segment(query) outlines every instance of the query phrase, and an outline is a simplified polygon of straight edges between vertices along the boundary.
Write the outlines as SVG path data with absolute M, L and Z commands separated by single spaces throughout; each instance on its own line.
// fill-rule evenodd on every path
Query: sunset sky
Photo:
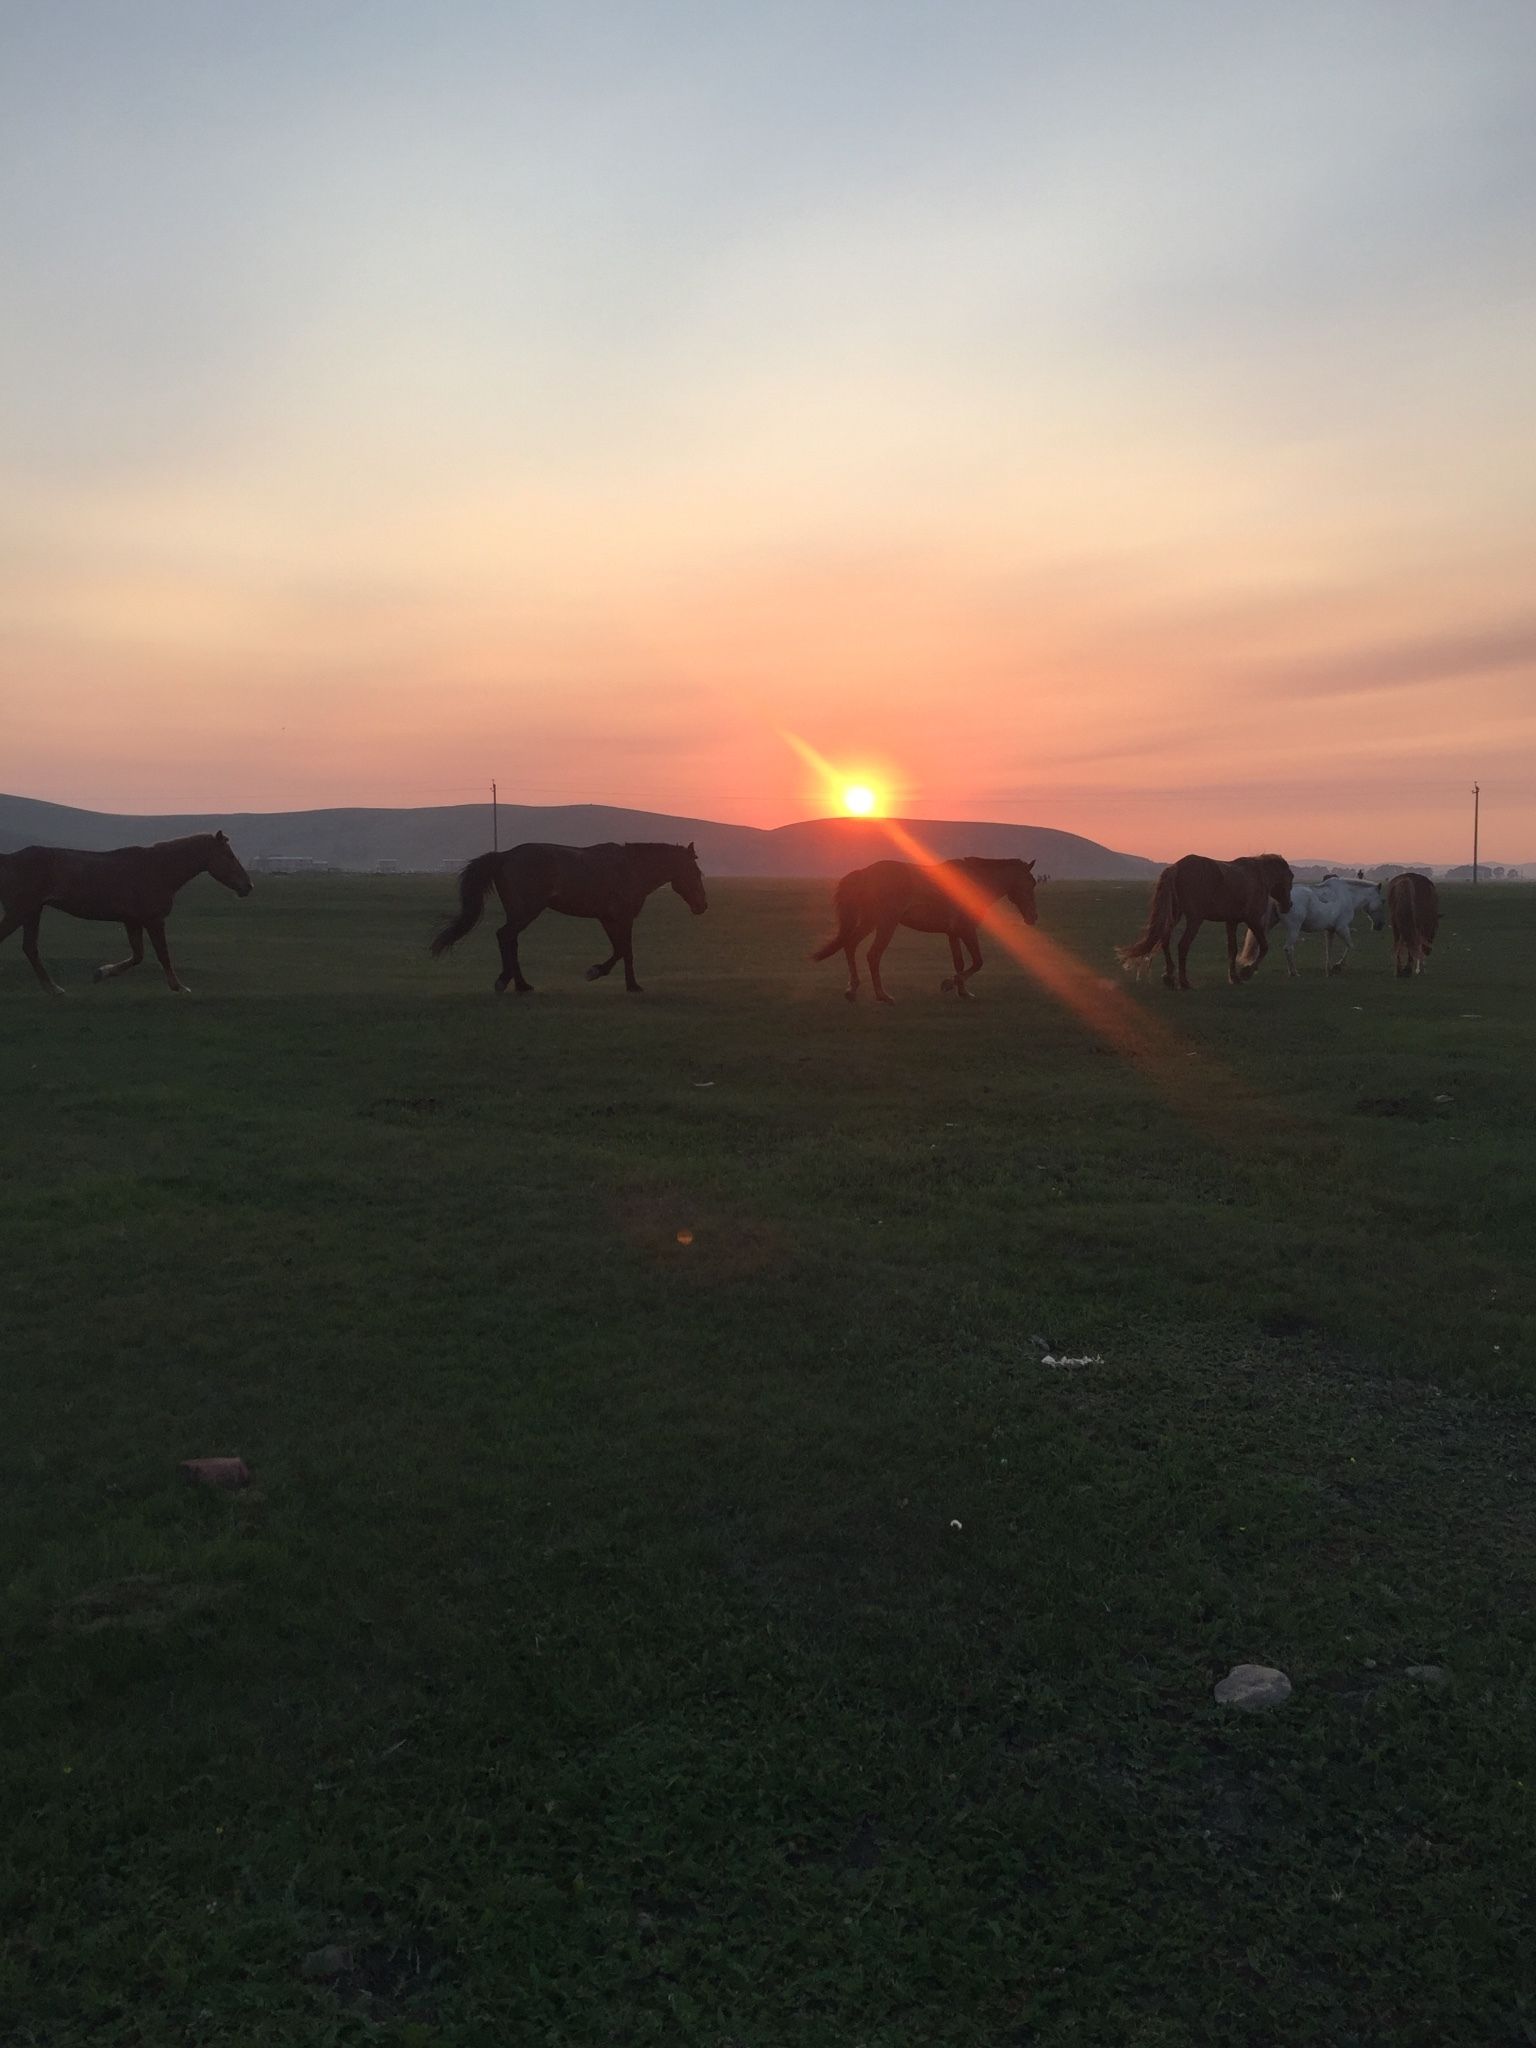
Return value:
M 996 818 L 1067 828 L 1154 857 L 1270 845 L 1302 857 L 1468 858 L 1471 781 L 1483 782 L 1485 859 L 1536 860 L 1536 4 L 1521 0 L 1341 0 L 1263 9 L 1222 0 L 856 0 L 526 5 L 490 0 L 0 1 L 0 682 L 5 790 L 113 810 L 238 809 L 469 801 L 614 802 L 766 825 L 826 811 L 828 796 L 785 730 L 911 816 Z

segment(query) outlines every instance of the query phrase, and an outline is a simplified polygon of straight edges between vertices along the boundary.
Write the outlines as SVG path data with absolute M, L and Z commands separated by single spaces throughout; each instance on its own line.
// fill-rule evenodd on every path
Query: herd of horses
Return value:
M 1327 971 L 1340 972 L 1348 955 L 1350 922 L 1364 908 L 1377 931 L 1390 919 L 1398 975 L 1421 972 L 1438 927 L 1438 893 L 1427 876 L 1404 872 L 1385 885 L 1333 876 L 1316 885 L 1297 884 L 1289 864 L 1274 853 L 1221 861 L 1191 853 L 1163 870 L 1155 886 L 1145 932 L 1118 952 L 1126 968 L 1140 973 L 1161 950 L 1167 987 L 1189 989 L 1188 958 L 1193 939 L 1207 921 L 1225 927 L 1230 982 L 1249 980 L 1269 949 L 1269 932 L 1279 929 L 1290 973 L 1295 974 L 1295 944 L 1301 932 L 1323 932 Z M 641 993 L 634 969 L 633 926 L 650 894 L 667 885 L 699 916 L 709 907 L 694 845 L 627 843 L 578 848 L 532 843 L 477 856 L 459 872 L 459 911 L 429 942 L 438 957 L 477 925 L 493 888 L 506 915 L 497 933 L 502 965 L 495 988 L 532 992 L 520 965 L 518 937 L 546 909 L 600 923 L 611 950 L 586 972 L 591 981 L 623 966 L 626 990 Z M 146 935 L 172 992 L 186 993 L 169 954 L 165 925 L 179 889 L 204 872 L 241 897 L 251 894 L 251 881 L 222 830 L 147 846 L 95 852 L 33 846 L 0 856 L 0 943 L 19 928 L 24 954 L 45 990 L 61 994 L 38 953 L 38 932 L 44 910 L 56 909 L 81 919 L 123 924 L 130 957 L 96 968 L 96 981 L 119 976 L 141 963 Z M 940 988 L 963 999 L 984 963 L 979 934 L 996 904 L 1010 902 L 1029 926 L 1038 923 L 1033 860 L 967 856 L 930 865 L 885 859 L 844 875 L 833 894 L 838 929 L 811 957 L 820 962 L 842 952 L 848 968 L 847 1000 L 859 997 L 858 948 L 869 941 L 865 964 L 877 1002 L 891 1003 L 880 976 L 883 956 L 898 927 L 946 937 L 953 969 Z M 1343 958 L 1331 960 L 1333 937 L 1342 937 Z

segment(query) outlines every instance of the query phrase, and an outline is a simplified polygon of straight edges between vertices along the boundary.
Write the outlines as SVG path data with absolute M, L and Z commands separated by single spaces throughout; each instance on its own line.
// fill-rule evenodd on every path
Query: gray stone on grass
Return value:
M 1214 1688 L 1214 1696 L 1218 1704 L 1254 1711 L 1270 1708 L 1283 1704 L 1290 1696 L 1293 1688 L 1287 1676 L 1277 1668 L 1251 1664 L 1241 1664 L 1234 1667 Z
M 1442 1688 L 1449 1683 L 1449 1675 L 1443 1667 L 1431 1664 L 1416 1664 L 1405 1667 L 1405 1676 L 1409 1679 L 1433 1688 Z

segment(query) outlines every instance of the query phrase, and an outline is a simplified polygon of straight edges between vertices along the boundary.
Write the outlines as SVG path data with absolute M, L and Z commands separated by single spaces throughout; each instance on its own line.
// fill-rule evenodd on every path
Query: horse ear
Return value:
M 1035 859 L 1031 858 L 1025 861 L 1024 864 L 1032 873 L 1035 867 Z
M 219 842 L 226 845 L 229 843 L 225 832 L 221 830 L 216 833 L 216 837 Z
M 688 844 L 687 851 L 691 858 L 697 859 L 694 843 L 690 841 Z

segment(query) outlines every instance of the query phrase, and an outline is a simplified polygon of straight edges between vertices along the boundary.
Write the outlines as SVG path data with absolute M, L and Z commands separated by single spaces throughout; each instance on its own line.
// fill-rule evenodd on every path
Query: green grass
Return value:
M 1451 891 L 1431 972 L 1400 984 L 1367 934 L 1345 979 L 1262 977 L 1231 992 L 1207 933 L 1192 995 L 1118 985 L 1110 944 L 1140 929 L 1143 890 L 1052 884 L 1044 927 L 1092 968 L 1081 987 L 1144 1030 L 1094 1029 L 994 951 L 970 1009 L 938 996 L 943 947 L 903 934 L 887 961 L 896 1010 L 844 1005 L 838 966 L 804 959 L 828 924 L 824 888 L 717 884 L 706 921 L 659 897 L 640 925 L 641 999 L 579 981 L 599 933 L 551 917 L 524 944 L 537 997 L 495 999 L 488 929 L 437 964 L 422 949 L 449 882 L 266 880 L 247 904 L 198 883 L 171 925 L 191 1001 L 141 975 L 91 989 L 114 934 L 51 917 L 42 936 L 67 1001 L 45 999 L 12 945 L 2 953 L 5 1657 L 2 2040 L 17 2044 L 700 2044 L 700 2048 L 1515 2042 L 1536 2039 L 1528 1921 L 1533 1647 L 1533 891 Z M 1280 1664 L 1296 1693 L 1271 1716 L 1224 1713 L 1210 1688 L 1238 1660 Z M 179 1459 L 225 1451 L 252 1464 L 248 1494 L 213 1497 L 178 1483 Z M 302 1959 L 327 1943 L 352 1948 L 351 1969 L 315 1982 Z M 1038 1339 L 1093 1364 L 1047 1367 Z

